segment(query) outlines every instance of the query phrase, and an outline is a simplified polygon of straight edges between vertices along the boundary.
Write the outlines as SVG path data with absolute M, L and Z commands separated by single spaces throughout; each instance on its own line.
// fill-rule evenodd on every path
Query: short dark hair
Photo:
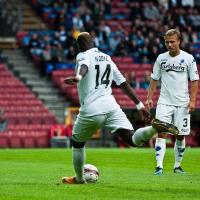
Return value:
M 80 51 L 85 51 L 93 47 L 93 40 L 91 35 L 87 32 L 82 32 L 78 35 L 77 39 L 77 43 Z
M 165 33 L 164 38 L 167 36 L 169 36 L 176 35 L 179 40 L 181 40 L 181 34 L 179 30 L 177 29 L 170 29 Z

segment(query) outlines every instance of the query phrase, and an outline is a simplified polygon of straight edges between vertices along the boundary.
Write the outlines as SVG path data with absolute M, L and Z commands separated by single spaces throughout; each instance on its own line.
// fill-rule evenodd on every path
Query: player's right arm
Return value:
M 67 77 L 64 79 L 64 83 L 68 84 L 73 85 L 77 83 L 86 75 L 88 71 L 88 67 L 89 63 L 87 57 L 81 54 L 79 54 L 76 59 L 76 64 L 77 62 L 76 66 L 77 64 L 76 76 L 71 76 Z
M 149 87 L 147 93 L 147 99 L 145 103 L 145 104 L 149 110 L 150 109 L 153 107 L 153 102 L 152 98 L 157 86 L 157 80 L 155 80 L 151 78 Z
M 159 55 L 153 67 L 153 71 L 151 75 L 151 78 L 149 86 L 147 93 L 147 99 L 145 103 L 145 104 L 149 110 L 150 109 L 153 107 L 153 102 L 152 98 L 157 86 L 157 83 L 161 76 L 161 70 L 159 62 Z
M 77 83 L 87 74 L 88 70 L 88 66 L 84 64 L 83 64 L 77 68 L 79 69 L 78 70 L 76 76 L 71 76 L 67 77 L 64 79 L 64 83 L 68 84 L 73 85 Z

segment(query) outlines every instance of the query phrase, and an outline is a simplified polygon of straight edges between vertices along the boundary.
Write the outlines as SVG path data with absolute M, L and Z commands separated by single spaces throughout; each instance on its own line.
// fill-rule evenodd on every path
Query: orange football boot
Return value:
M 79 182 L 77 181 L 75 176 L 70 176 L 72 177 L 63 177 L 62 179 L 62 183 L 65 184 L 85 184 L 86 182 L 87 181 L 83 181 Z

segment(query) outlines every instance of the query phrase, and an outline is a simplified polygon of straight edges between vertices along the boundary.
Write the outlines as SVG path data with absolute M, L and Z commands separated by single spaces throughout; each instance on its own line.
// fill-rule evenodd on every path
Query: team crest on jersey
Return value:
M 79 62 L 85 60 L 85 58 L 83 57 L 77 60 Z
M 181 59 L 180 61 L 180 65 L 184 63 L 184 59 Z

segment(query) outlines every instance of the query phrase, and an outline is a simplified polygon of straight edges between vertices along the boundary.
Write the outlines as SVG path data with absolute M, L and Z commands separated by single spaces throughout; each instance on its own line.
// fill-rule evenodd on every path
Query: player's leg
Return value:
M 163 163 L 166 150 L 166 134 L 159 132 L 158 135 L 157 139 L 156 137 L 155 147 L 156 165 L 155 175 L 159 175 L 163 174 Z M 172 122 L 173 108 L 172 106 L 160 105 L 158 105 L 156 109 L 156 119 L 158 119 L 165 122 L 170 123 Z
M 83 182 L 85 181 L 83 175 L 83 168 L 85 161 L 85 142 L 76 142 L 73 138 L 72 140 L 72 154 L 73 164 L 76 176 L 77 181 L 79 182 Z
M 180 133 L 176 138 L 174 149 L 175 162 L 174 167 L 174 172 L 177 173 L 184 173 L 184 172 L 180 165 L 181 165 L 182 160 L 184 155 L 186 143 L 185 142 L 185 135 L 189 135 L 190 131 L 190 115 L 187 107 L 183 108 L 182 107 L 178 107 L 176 110 L 174 118 L 175 118 L 175 125 L 179 128 L 180 132 Z
M 173 130 L 173 134 L 177 133 L 176 128 L 171 124 L 158 120 L 154 120 L 154 122 L 152 122 L 152 126 L 141 128 L 135 131 L 135 133 L 134 134 L 133 128 L 130 122 L 127 118 L 124 112 L 120 109 L 116 110 L 116 111 L 106 114 L 106 121 L 104 125 L 104 126 L 112 132 L 117 134 L 128 144 L 132 146 L 141 146 L 146 142 L 150 140 L 154 135 L 158 133 L 157 129 L 158 130 L 163 130 L 165 135 L 168 130 Z
M 118 134 L 125 142 L 131 146 L 141 146 L 147 141 L 154 135 L 157 133 L 155 129 L 151 126 L 139 129 L 134 133 L 132 125 L 126 116 L 124 112 L 120 109 L 117 110 L 113 112 L 111 112 L 106 115 L 107 116 L 105 124 L 105 128 L 109 129 L 112 133 Z
M 121 129 L 118 129 L 113 133 L 119 136 L 124 142 L 131 146 L 135 146 L 135 145 L 132 140 L 133 132 L 133 130 L 124 129 L 120 128 Z
M 149 126 L 137 129 L 132 137 L 132 142 L 133 140 L 134 145 L 138 146 L 142 146 L 145 142 L 147 142 L 160 131 L 162 130 L 165 132 L 159 134 L 160 136 L 160 138 L 166 138 L 168 132 L 170 132 L 167 130 L 173 130 L 173 133 L 177 133 L 176 129 L 177 129 L 176 127 L 171 124 L 158 120 L 156 120 L 155 124 L 153 121 L 152 126 Z
M 141 146 L 145 143 L 149 141 L 156 133 L 157 135 L 157 131 L 151 126 L 147 126 L 147 127 L 137 129 L 134 133 L 132 137 L 133 143 L 137 146 Z
M 86 182 L 84 176 L 83 170 L 85 162 L 86 155 L 85 150 L 85 143 L 88 139 L 92 138 L 91 137 L 102 124 L 104 119 L 104 116 L 85 117 L 78 115 L 77 119 L 73 128 L 72 143 L 72 157 L 75 174 L 75 176 L 69 177 L 64 177 L 62 180 L 63 183 L 71 184 L 78 183 L 84 183 Z
M 123 111 L 120 108 L 116 109 L 116 110 L 106 114 L 106 119 L 104 123 L 104 127 L 110 131 L 111 133 L 116 134 L 123 139 L 123 141 L 127 143 L 128 145 L 133 146 L 134 146 L 133 141 L 132 143 L 133 127 L 132 125 Z
M 116 110 L 106 114 L 106 119 L 104 125 L 104 127 L 110 131 L 111 133 L 116 134 L 126 143 L 131 146 L 135 146 L 132 139 L 133 133 L 133 127 L 132 125 L 125 114 L 122 110 L 121 108 L 116 109 Z
M 72 138 L 72 157 L 74 169 L 76 175 L 71 177 L 64 177 L 62 178 L 62 182 L 68 184 L 73 184 L 80 183 L 78 184 L 85 183 L 85 180 L 83 174 L 83 168 L 85 161 L 85 142 L 77 142 Z
M 125 142 L 131 146 L 141 146 L 152 138 L 157 132 L 152 126 L 148 126 L 148 127 L 141 128 L 137 130 L 134 132 L 133 130 L 123 129 L 121 128 L 116 130 L 115 133 L 116 134 L 120 136 Z
M 181 166 L 180 166 L 184 155 L 185 149 L 185 144 L 186 146 L 185 140 L 185 136 L 180 136 L 176 137 L 176 139 L 174 147 L 175 165 L 174 163 L 174 173 L 181 173 L 181 174 L 185 173 Z
M 163 163 L 166 150 L 166 134 L 160 133 L 159 133 L 157 138 L 156 139 L 155 144 L 155 148 L 156 164 L 156 169 L 154 173 L 155 175 L 159 175 L 163 174 Z

